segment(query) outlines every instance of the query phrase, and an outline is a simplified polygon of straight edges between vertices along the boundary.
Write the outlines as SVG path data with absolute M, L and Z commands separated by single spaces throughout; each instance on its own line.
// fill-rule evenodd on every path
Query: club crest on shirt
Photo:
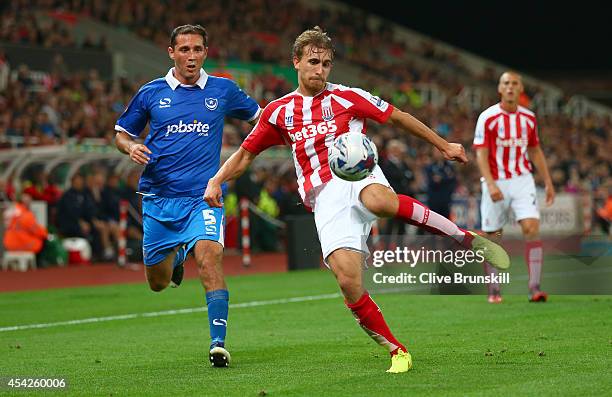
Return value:
M 334 116 L 333 110 L 332 110 L 331 106 L 323 106 L 322 109 L 322 117 L 324 121 L 329 121 L 333 120 Z
M 218 104 L 218 102 L 217 98 L 206 98 L 205 100 L 205 104 L 206 108 L 212 111 L 213 111 L 217 108 Z

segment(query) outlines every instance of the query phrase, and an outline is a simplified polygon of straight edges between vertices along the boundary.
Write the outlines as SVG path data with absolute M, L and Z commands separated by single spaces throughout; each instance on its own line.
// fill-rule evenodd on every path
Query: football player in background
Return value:
M 547 206 L 553 205 L 555 195 L 555 191 L 546 161 L 539 142 L 536 118 L 533 112 L 519 105 L 519 99 L 524 90 L 521 76 L 515 72 L 507 71 L 500 76 L 498 87 L 501 101 L 482 112 L 478 118 L 473 145 L 477 155 L 477 163 L 482 176 L 481 228 L 489 238 L 500 242 L 503 228 L 508 219 L 508 212 L 511 208 L 521 228 L 525 241 L 525 258 L 529 272 L 529 302 L 546 302 L 547 294 L 540 289 L 540 284 L 543 261 L 542 244 L 539 233 L 539 217 L 532 162 L 544 180 Z M 492 282 L 489 286 L 488 302 L 493 303 L 502 303 L 500 285 Z M 489 274 L 495 274 L 496 270 L 485 262 L 485 271 Z

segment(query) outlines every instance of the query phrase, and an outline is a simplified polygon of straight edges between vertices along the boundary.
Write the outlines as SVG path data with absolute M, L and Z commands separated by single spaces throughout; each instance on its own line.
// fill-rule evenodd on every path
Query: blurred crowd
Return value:
M 210 33 L 209 56 L 222 64 L 228 61 L 254 61 L 288 65 L 291 42 L 300 32 L 316 23 L 328 31 L 335 43 L 337 59 L 350 62 L 361 70 L 362 87 L 416 116 L 449 140 L 464 143 L 474 161 L 474 155 L 470 149 L 476 119 L 480 111 L 497 102 L 495 89 L 498 76 L 491 68 L 478 75 L 463 65 L 460 55 L 424 38 L 415 44 L 399 38 L 389 26 L 372 23 L 359 11 L 310 6 L 296 0 L 197 1 L 73 0 L 65 1 L 43 0 L 12 0 L 2 6 L 0 41 L 46 46 L 76 46 L 107 49 L 104 38 L 88 37 L 77 45 L 69 27 L 70 18 L 86 15 L 131 31 L 165 49 L 168 45 L 168 35 L 174 26 L 186 23 L 202 23 Z M 12 65 L 0 49 L 0 146 L 56 144 L 93 138 L 112 143 L 114 122 L 143 82 L 124 79 L 104 81 L 94 69 L 86 73 L 69 71 L 59 55 L 54 59 L 52 71 L 41 76 L 31 72 L 26 65 Z M 578 118 L 560 112 L 553 115 L 538 115 L 540 137 L 557 192 L 594 192 L 597 207 L 603 205 L 612 193 L 612 123 L 609 117 L 590 115 Z M 379 149 L 382 165 L 396 190 L 415 195 L 435 206 L 435 197 L 479 195 L 480 186 L 476 164 L 461 167 L 447 164 L 427 145 L 390 127 L 370 123 L 368 131 Z M 263 166 L 255 168 L 235 185 L 236 196 L 249 196 L 269 217 L 280 218 L 301 211 L 292 166 L 284 167 L 281 172 Z M 252 77 L 244 89 L 262 105 L 293 90 L 289 82 L 267 71 Z M 476 111 L 455 98 L 467 85 L 480 87 L 486 94 L 482 99 L 482 109 Z M 238 146 L 250 129 L 245 123 L 228 121 L 224 135 L 224 146 Z M 418 85 L 432 85 L 447 98 L 434 106 L 423 98 L 418 89 Z M 93 222 L 90 227 L 92 233 L 100 234 L 100 241 L 112 240 L 112 226 L 105 232 Z M 51 23 L 40 22 L 33 9 L 51 16 Z M 525 104 L 541 89 L 528 86 Z M 221 68 L 211 74 L 229 75 Z
M 70 28 L 71 18 L 67 18 L 61 13 L 53 14 L 56 18 L 43 19 L 38 17 L 34 10 L 39 10 L 30 1 L 2 1 L 0 5 L 0 42 L 21 45 L 34 45 L 49 48 L 77 48 L 104 51 L 108 51 L 108 45 L 104 36 L 89 35 L 79 42 Z M 48 11 L 56 12 L 56 8 L 47 8 Z M 52 2 L 40 2 L 49 4 Z
M 117 259 L 117 248 L 121 232 L 119 228 L 120 214 L 120 200 L 127 201 L 127 225 L 126 236 L 135 248 L 131 251 L 137 258 L 140 253 L 139 245 L 142 240 L 142 226 L 140 197 L 136 192 L 141 171 L 134 169 L 130 171 L 123 178 L 111 172 L 109 167 L 100 164 L 88 168 L 71 176 L 69 186 L 63 190 L 55 180 L 58 175 L 49 175 L 40 168 L 33 168 L 28 171 L 21 190 L 16 192 L 10 182 L 1 184 L 2 190 L 1 200 L 4 208 L 8 210 L 5 214 L 5 247 L 10 250 L 29 251 L 28 244 L 35 245 L 33 252 L 39 253 L 48 241 L 47 230 L 54 236 L 62 239 L 71 238 L 79 238 L 87 241 L 92 251 L 92 261 L 113 261 Z M 30 204 L 34 200 L 46 203 L 47 227 L 44 234 L 39 231 L 41 226 L 24 228 L 22 219 L 24 215 L 32 219 Z M 10 243 L 12 236 L 19 234 L 21 247 Z M 34 225 L 34 220 L 27 220 L 30 224 Z

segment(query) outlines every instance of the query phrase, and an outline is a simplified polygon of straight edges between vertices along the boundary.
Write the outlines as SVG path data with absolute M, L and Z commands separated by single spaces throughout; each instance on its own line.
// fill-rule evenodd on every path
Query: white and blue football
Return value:
M 367 136 L 361 133 L 347 133 L 338 136 L 328 150 L 328 158 L 330 167 L 333 173 L 340 178 L 349 181 L 357 181 L 362 180 L 370 175 L 378 161 L 378 155 L 376 146 Z

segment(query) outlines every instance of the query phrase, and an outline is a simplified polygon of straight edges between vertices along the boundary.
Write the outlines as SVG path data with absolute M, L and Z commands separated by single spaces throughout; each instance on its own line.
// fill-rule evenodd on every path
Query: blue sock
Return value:
M 229 303 L 229 294 L 228 290 L 217 290 L 206 293 L 206 298 L 208 309 L 208 314 L 211 338 L 213 344 L 217 342 L 225 343 L 224 342 L 226 334 Z

